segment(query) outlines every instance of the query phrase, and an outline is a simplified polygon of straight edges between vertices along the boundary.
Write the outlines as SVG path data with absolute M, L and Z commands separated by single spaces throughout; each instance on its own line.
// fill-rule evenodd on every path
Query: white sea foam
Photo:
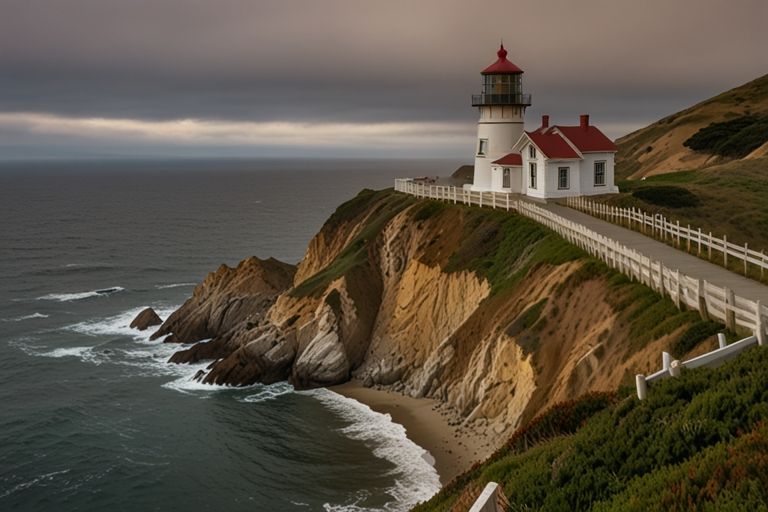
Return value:
M 250 395 L 238 400 L 243 402 L 252 403 L 257 403 L 275 399 L 280 396 L 295 392 L 293 386 L 285 382 L 280 382 L 278 383 L 261 387 L 256 394 Z
M 3 319 L 2 321 L 5 322 L 12 322 L 10 321 L 16 322 L 30 319 L 43 318 L 47 318 L 50 316 L 43 314 L 39 313 L 35 313 L 33 314 L 19 317 L 7 319 Z
M 156 285 L 157 290 L 158 289 L 166 289 L 179 287 L 190 286 L 194 286 L 198 283 L 178 283 L 176 284 L 160 285 Z
M 200 392 L 215 392 L 233 389 L 233 386 L 205 384 L 199 381 L 193 380 L 198 371 L 203 370 L 210 364 L 210 360 L 199 364 L 182 364 L 178 365 L 174 364 L 169 365 L 176 367 L 179 377 L 172 381 L 163 384 L 162 387 L 188 394 L 196 394 Z M 208 398 L 206 396 L 201 398 Z
M 72 325 L 66 327 L 66 329 L 91 336 L 114 335 L 122 335 L 134 338 L 138 341 L 142 341 L 149 342 L 149 338 L 160 326 L 155 326 L 143 331 L 130 328 L 130 324 L 135 318 L 146 307 L 138 307 L 110 317 L 92 319 Z M 154 311 L 162 318 L 166 318 L 177 309 L 177 307 L 170 307 L 168 308 L 158 308 Z
M 125 290 L 121 287 L 112 287 L 85 292 L 64 294 L 49 294 L 38 298 L 38 300 L 53 300 L 61 302 L 78 300 L 93 297 L 105 296 L 117 292 Z
M 395 500 L 385 506 L 384 510 L 394 512 L 409 510 L 416 502 L 428 500 L 441 489 L 439 477 L 435 469 L 423 457 L 426 451 L 407 438 L 403 426 L 392 422 L 390 415 L 373 412 L 369 407 L 354 400 L 325 389 L 300 392 L 308 394 L 319 400 L 328 408 L 352 424 L 340 430 L 350 438 L 363 441 L 372 448 L 375 456 L 392 462 L 396 467 L 391 474 L 395 479 L 395 485 L 386 491 Z M 360 512 L 370 510 L 357 505 L 366 497 L 355 496 L 346 504 L 325 504 L 324 508 L 330 512 Z

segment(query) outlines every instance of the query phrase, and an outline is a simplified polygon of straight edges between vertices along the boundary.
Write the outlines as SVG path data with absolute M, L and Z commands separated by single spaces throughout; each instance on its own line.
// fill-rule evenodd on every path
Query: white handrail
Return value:
M 763 249 L 759 252 L 749 248 L 747 242 L 742 246 L 727 241 L 727 234 L 721 240 L 710 233 L 701 232 L 701 228 L 681 226 L 678 220 L 674 223 L 661 215 L 650 215 L 636 208 L 622 208 L 610 206 L 588 200 L 582 197 L 569 197 L 566 204 L 572 208 L 613 223 L 624 225 L 650 235 L 671 241 L 680 249 L 684 244 L 689 254 L 695 247 L 697 255 L 701 256 L 702 248 L 706 249 L 708 261 L 712 261 L 712 250 L 723 254 L 723 266 L 727 267 L 729 255 L 742 261 L 744 275 L 748 274 L 748 264 L 752 264 L 760 268 L 761 278 L 768 267 L 768 257 Z

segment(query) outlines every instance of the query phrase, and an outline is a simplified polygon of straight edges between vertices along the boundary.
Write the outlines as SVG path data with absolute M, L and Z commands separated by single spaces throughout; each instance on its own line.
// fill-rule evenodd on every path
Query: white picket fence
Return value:
M 638 398 L 642 400 L 647 399 L 647 385 L 667 378 L 679 376 L 679 368 L 684 367 L 690 369 L 715 367 L 737 356 L 746 349 L 759 344 L 757 336 L 751 336 L 728 345 L 726 343 L 725 334 L 718 334 L 719 348 L 690 360 L 677 364 L 667 352 L 662 352 L 662 369 L 652 375 L 646 376 L 640 374 L 636 376 L 636 386 Z
M 643 254 L 536 205 L 523 200 L 519 196 L 497 192 L 478 192 L 450 186 L 442 186 L 418 183 L 408 179 L 396 179 L 395 190 L 423 198 L 428 198 L 458 203 L 512 210 L 535 220 L 556 232 L 569 242 L 582 248 L 592 255 L 601 259 L 612 268 L 648 286 L 663 295 L 669 296 L 678 307 L 685 306 L 699 311 L 704 320 L 715 319 L 723 322 L 728 329 L 735 330 L 738 325 L 754 333 L 760 345 L 766 344 L 765 320 L 768 315 L 768 308 L 759 301 L 753 301 L 735 295 L 733 290 L 712 285 L 705 280 L 689 277 L 675 269 L 671 269 Z
M 572 208 L 584 212 L 601 219 L 640 231 L 644 234 L 660 239 L 673 244 L 682 249 L 684 244 L 690 254 L 694 249 L 698 256 L 702 258 L 702 252 L 706 252 L 708 261 L 712 261 L 713 251 L 721 253 L 723 257 L 723 266 L 728 267 L 729 256 L 742 261 L 744 275 L 748 274 L 748 264 L 752 264 L 760 268 L 760 277 L 763 278 L 765 270 L 768 269 L 768 257 L 763 249 L 759 252 L 748 248 L 748 242 L 742 246 L 728 242 L 725 234 L 722 239 L 713 236 L 711 231 L 707 233 L 698 228 L 693 228 L 689 225 L 681 226 L 678 220 L 673 223 L 660 214 L 649 214 L 637 208 L 621 208 L 594 202 L 582 197 L 569 197 L 566 204 Z

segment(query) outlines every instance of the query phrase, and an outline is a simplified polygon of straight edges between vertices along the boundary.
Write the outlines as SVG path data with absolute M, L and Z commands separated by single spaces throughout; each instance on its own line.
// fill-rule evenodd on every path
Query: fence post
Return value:
M 675 299 L 675 303 L 678 309 L 680 309 L 680 297 L 681 293 L 680 278 L 680 273 L 678 268 L 676 271 Z M 670 276 L 671 278 L 671 274 L 670 272 Z
M 697 288 L 698 298 L 698 307 L 702 320 L 705 322 L 709 321 L 709 317 L 708 313 L 707 308 L 704 283 L 702 279 L 699 279 Z
M 721 333 L 718 333 L 717 335 L 719 348 L 721 349 L 726 347 L 727 346 L 727 342 L 725 334 Z
M 727 239 L 727 235 L 724 235 L 723 240 L 723 244 L 724 262 L 724 266 L 727 270 L 728 264 L 728 256 Z
M 676 223 L 677 227 L 677 246 L 679 249 L 680 245 L 680 226 L 679 219 Z
M 761 301 L 757 299 L 756 304 L 756 326 L 755 335 L 760 346 L 765 346 L 766 342 L 765 328 L 763 323 L 762 308 Z
M 764 254 L 764 250 L 761 250 L 761 279 L 763 278 L 764 274 L 765 263 Z
M 636 385 L 637 393 L 639 400 L 647 400 L 647 383 L 644 375 L 638 374 L 636 377 Z
M 701 243 L 702 239 L 701 228 L 698 228 L 698 256 L 702 255 L 701 254 Z
M 712 233 L 710 230 L 708 240 L 708 261 L 711 261 L 712 255 Z
M 663 370 L 667 371 L 669 370 L 672 359 L 671 355 L 667 352 L 663 352 L 662 355 L 663 366 Z
M 748 269 L 747 265 L 748 261 L 748 243 L 745 243 L 744 250 L 744 275 L 747 276 Z
M 732 309 L 734 305 L 735 299 L 733 290 L 729 289 L 726 287 L 724 288 L 725 294 L 725 301 L 726 305 L 725 318 L 726 328 L 734 332 L 736 328 L 735 315 L 735 311 Z
M 691 249 L 691 241 L 690 224 L 688 224 L 687 239 L 687 252 L 690 253 Z

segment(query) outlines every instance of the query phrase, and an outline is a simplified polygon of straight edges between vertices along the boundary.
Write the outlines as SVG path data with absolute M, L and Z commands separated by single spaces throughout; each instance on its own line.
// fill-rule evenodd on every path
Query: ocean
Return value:
M 334 511 L 403 510 L 439 491 L 439 478 L 424 451 L 406 438 L 404 428 L 359 403 L 324 389 L 296 393 L 285 383 L 237 388 L 206 386 L 190 380 L 202 365 L 173 365 L 165 362 L 180 346 L 149 341 L 151 330 L 140 332 L 127 328 L 136 313 L 151 305 L 164 319 L 190 296 L 194 286 L 223 263 L 232 266 L 251 255 L 296 263 L 304 257 L 306 246 L 335 208 L 365 188 L 391 188 L 394 177 L 450 174 L 462 161 L 338 160 L 131 160 L 105 161 L 0 162 L 0 510 L 70 511 L 121 510 Z

